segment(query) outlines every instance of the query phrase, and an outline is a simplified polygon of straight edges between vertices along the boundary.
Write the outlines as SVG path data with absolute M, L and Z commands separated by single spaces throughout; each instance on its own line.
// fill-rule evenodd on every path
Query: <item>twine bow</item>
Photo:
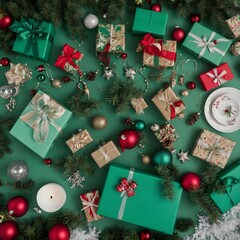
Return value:
M 224 69 L 219 75 L 216 67 L 215 69 L 214 67 L 213 72 L 214 74 L 207 72 L 209 73 L 206 73 L 209 77 L 213 79 L 213 82 L 219 85 L 223 84 L 224 83 L 228 81 L 223 78 L 227 73 L 226 69 L 225 71 Z
M 81 196 L 80 196 L 82 201 L 83 207 L 81 210 L 82 211 L 86 209 L 88 209 L 88 213 L 95 219 L 93 220 L 97 220 L 99 219 L 99 215 L 96 212 L 97 207 L 98 209 L 99 197 L 99 193 L 100 192 L 96 191 L 91 192 L 93 193 L 81 194 Z
M 58 58 L 54 65 L 61 68 L 61 69 L 65 69 L 65 65 L 68 64 L 70 64 L 73 68 L 77 70 L 78 73 L 81 77 L 82 73 L 82 72 L 79 67 L 74 61 L 75 60 L 81 60 L 83 56 L 83 54 L 76 50 L 72 47 L 67 44 L 65 44 L 62 51 L 62 55 L 58 57 Z
M 199 54 L 198 58 L 201 58 L 204 54 L 207 48 L 210 53 L 214 53 L 216 52 L 223 56 L 224 56 L 224 51 L 223 51 L 216 47 L 217 43 L 222 42 L 226 42 L 230 41 L 224 38 L 220 38 L 215 40 L 213 40 L 216 34 L 216 32 L 212 32 L 208 40 L 204 34 L 202 38 L 201 38 L 194 34 L 190 32 L 189 35 L 191 37 L 195 39 L 197 41 L 191 41 L 189 42 L 193 42 L 197 44 L 197 47 L 203 48 L 202 49 Z
M 41 143 L 45 142 L 49 132 L 49 125 L 51 125 L 56 128 L 56 130 L 60 132 L 61 131 L 61 127 L 57 125 L 54 121 L 54 119 L 58 119 L 59 118 L 64 114 L 65 110 L 65 109 L 47 95 L 45 94 L 39 94 L 37 93 L 32 100 L 30 104 L 31 110 L 22 116 L 21 115 L 21 119 L 31 127 L 32 127 L 34 131 L 33 134 L 33 138 L 37 143 Z
M 143 101 L 142 103 L 142 98 L 133 98 L 132 100 L 131 98 L 131 103 L 135 109 L 138 114 L 142 114 L 144 113 L 143 109 L 144 109 L 142 105 Z
M 109 153 L 117 149 L 115 148 L 117 147 L 110 148 L 112 149 L 108 148 L 107 148 L 105 151 L 103 147 L 100 147 L 99 150 L 101 154 L 101 156 L 95 160 L 97 161 L 97 160 L 102 158 L 107 162 L 109 162 L 111 159 L 109 155 Z
M 156 95 L 156 98 L 160 101 L 164 102 L 166 104 L 165 109 L 168 112 L 170 112 L 170 119 L 171 119 L 175 118 L 178 113 L 180 112 L 179 107 L 184 104 L 181 99 L 177 99 L 170 96 L 169 92 L 166 88 L 163 92 L 161 89 L 160 94 Z

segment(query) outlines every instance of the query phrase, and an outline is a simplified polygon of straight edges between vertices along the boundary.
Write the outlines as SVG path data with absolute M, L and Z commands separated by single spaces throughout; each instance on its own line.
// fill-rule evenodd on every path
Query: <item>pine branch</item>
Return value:
M 65 158 L 64 169 L 64 175 L 67 176 L 71 175 L 72 174 L 78 170 L 82 173 L 85 174 L 92 174 L 94 170 L 93 169 L 92 165 L 89 163 L 91 162 L 88 157 L 87 155 L 69 155 Z
M 8 118 L 4 119 L 0 119 L 0 130 L 6 130 L 11 128 L 15 122 L 16 121 L 12 118 Z
M 34 185 L 35 187 L 35 182 L 31 179 L 24 181 L 16 181 L 13 185 L 15 189 L 22 190 L 29 190 L 33 189 Z
M 115 108 L 115 110 L 117 113 L 124 112 L 128 111 L 130 109 L 130 105 L 131 99 L 136 98 L 142 97 L 144 95 L 143 94 L 142 90 L 139 89 L 134 86 L 133 83 L 128 81 L 114 80 L 114 82 L 111 87 L 110 89 L 107 93 L 105 97 L 105 101 L 110 104 Z
M 93 113 L 94 110 L 98 110 L 100 107 L 100 102 L 92 99 L 88 99 L 87 95 L 82 93 L 83 92 L 79 92 L 71 97 L 67 102 L 68 102 L 69 107 L 73 113 L 74 114 L 77 116 L 86 117 L 90 117 Z
M 194 221 L 192 219 L 188 218 L 179 218 L 176 220 L 175 227 L 174 229 L 181 232 L 185 232 L 188 231 L 195 226 Z
M 157 232 L 159 233 L 154 233 L 153 236 L 153 240 L 182 240 L 182 238 L 176 233 L 171 234 L 173 235 L 163 234 L 165 233 L 161 233 Z

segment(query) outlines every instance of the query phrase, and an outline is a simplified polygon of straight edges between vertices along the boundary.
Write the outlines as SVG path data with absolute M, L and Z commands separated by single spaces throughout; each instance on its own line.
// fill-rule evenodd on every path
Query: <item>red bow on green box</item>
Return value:
M 144 53 L 148 53 L 148 54 L 160 57 L 163 57 L 167 59 L 175 61 L 176 59 L 176 54 L 175 52 L 171 52 L 163 49 L 163 46 L 164 40 L 158 39 L 158 40 L 154 38 L 151 34 L 147 33 L 149 34 L 144 35 L 143 39 L 140 42 L 141 47 L 142 45 L 143 51 Z

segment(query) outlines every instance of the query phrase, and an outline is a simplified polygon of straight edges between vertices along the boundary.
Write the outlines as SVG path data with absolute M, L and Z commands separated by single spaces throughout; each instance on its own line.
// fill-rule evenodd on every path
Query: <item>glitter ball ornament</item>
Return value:
M 48 239 L 51 240 L 69 240 L 70 238 L 70 231 L 67 225 L 66 224 L 62 224 L 56 223 L 58 224 L 53 225 L 49 231 L 48 235 Z
M 88 14 L 84 19 L 84 23 L 85 27 L 89 29 L 93 29 L 98 26 L 98 21 L 99 23 L 97 16 L 93 14 Z
M 12 240 L 16 239 L 19 233 L 19 229 L 17 224 L 16 222 L 12 220 L 7 220 L 9 221 L 5 221 L 1 223 L 0 224 L 0 239 L 5 240 Z
M 150 8 L 152 11 L 161 12 L 161 5 L 157 3 L 153 3 L 155 4 L 152 4 Z
M 167 149 L 163 148 L 164 149 L 160 149 L 156 151 L 153 155 L 152 159 L 155 164 L 160 164 L 158 165 L 166 166 L 172 163 L 173 157 L 171 152 Z
M 189 172 L 185 174 L 184 174 L 181 180 L 181 186 L 187 191 L 194 191 L 199 189 L 200 187 L 201 181 L 200 177 L 195 173 L 193 172 Z
M 140 234 L 140 240 L 151 240 L 151 235 L 150 231 L 146 230 L 143 230 Z
M 188 89 L 192 90 L 196 88 L 196 83 L 191 81 L 187 83 L 187 85 Z
M 5 67 L 10 65 L 10 60 L 6 57 L 2 57 L 4 58 L 1 58 L 0 62 L 0 66 L 5 66 Z
M 92 127 L 97 130 L 101 130 L 105 128 L 107 125 L 107 118 L 105 116 L 101 115 L 99 115 L 95 116 L 92 120 Z
M 27 177 L 29 173 L 29 169 L 27 163 L 23 161 L 15 161 L 11 163 L 8 167 L 7 172 L 9 176 L 15 180 L 20 181 L 18 180 L 22 180 Z
M 21 196 L 15 196 L 8 201 L 7 206 L 8 211 L 12 216 L 16 217 L 20 217 L 26 214 L 28 210 L 29 206 L 27 199 Z
M 200 22 L 200 15 L 198 14 L 192 14 L 190 17 L 190 21 L 193 23 L 198 22 Z
M 179 27 L 177 27 L 173 30 L 172 35 L 173 39 L 177 41 L 178 42 L 179 42 L 183 41 L 186 35 L 185 31 L 183 31 L 185 30 Z

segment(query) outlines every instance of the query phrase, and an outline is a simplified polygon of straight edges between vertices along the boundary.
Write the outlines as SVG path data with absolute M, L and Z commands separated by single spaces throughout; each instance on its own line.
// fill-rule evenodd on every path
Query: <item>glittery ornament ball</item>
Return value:
M 29 169 L 27 163 L 23 161 L 15 161 L 11 163 L 8 167 L 7 171 L 9 176 L 13 178 L 15 180 L 21 180 L 27 177 L 29 173 Z

